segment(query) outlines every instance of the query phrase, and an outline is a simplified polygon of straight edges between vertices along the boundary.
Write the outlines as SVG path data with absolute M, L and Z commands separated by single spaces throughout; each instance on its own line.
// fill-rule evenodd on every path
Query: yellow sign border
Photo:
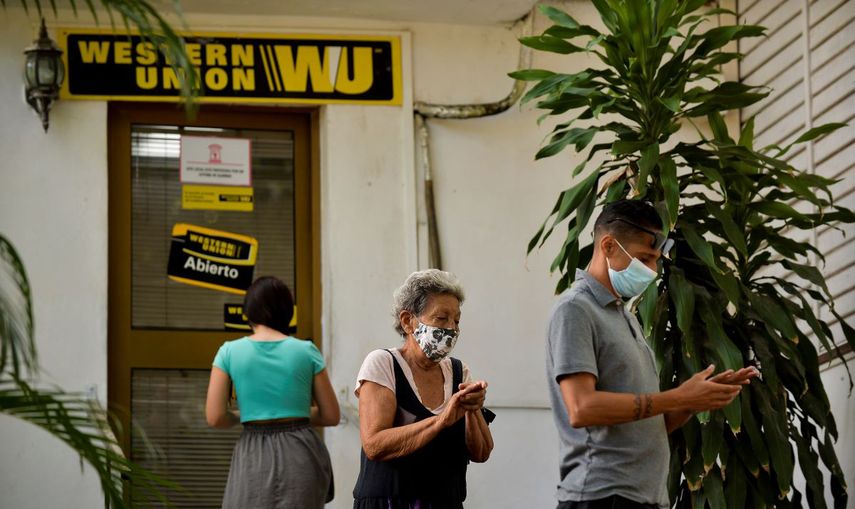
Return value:
M 218 285 L 210 283 L 190 279 L 177 276 L 168 275 L 168 279 L 178 282 L 193 286 L 239 295 L 245 295 L 246 291 Z
M 200 103 L 221 104 L 225 103 L 236 104 L 305 104 L 309 105 L 326 104 L 343 104 L 389 106 L 399 106 L 403 104 L 401 44 L 400 36 L 394 35 L 326 34 L 294 33 L 239 33 L 210 31 L 196 32 L 176 31 L 177 35 L 184 37 L 225 37 L 267 39 L 304 39 L 372 41 L 382 41 L 391 43 L 393 94 L 391 99 L 380 101 L 340 99 L 286 98 L 230 97 L 211 97 L 199 96 L 196 100 Z M 145 102 L 183 102 L 181 96 L 144 96 L 124 95 L 110 96 L 71 94 L 68 88 L 68 79 L 64 79 L 60 91 L 60 100 L 91 100 Z M 57 45 L 63 52 L 62 56 L 63 64 L 68 70 L 67 53 L 67 35 L 138 35 L 137 31 L 121 33 L 108 29 L 85 29 L 60 27 L 56 29 L 58 39 Z
M 289 324 L 291 328 L 297 327 L 298 323 L 298 307 L 295 303 L 293 306 L 293 311 L 292 318 Z M 243 324 L 237 324 L 232 322 L 228 322 L 224 320 L 224 326 L 230 326 L 234 328 L 239 328 L 243 330 L 251 330 L 251 327 L 247 326 Z
M 208 228 L 187 223 L 175 223 L 172 230 L 172 237 L 181 236 L 186 236 L 189 230 L 206 235 L 218 237 L 229 238 L 246 243 L 250 245 L 250 256 L 245 260 L 237 260 L 221 258 L 208 254 L 194 252 L 186 248 L 183 251 L 198 257 L 221 263 L 228 263 L 233 265 L 246 266 L 256 265 L 258 250 L 258 241 L 253 237 L 245 235 Z

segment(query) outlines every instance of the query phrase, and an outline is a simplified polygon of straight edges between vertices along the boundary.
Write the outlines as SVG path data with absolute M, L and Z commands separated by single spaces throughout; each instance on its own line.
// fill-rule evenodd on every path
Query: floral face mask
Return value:
M 420 322 L 414 333 L 414 338 L 425 354 L 427 358 L 435 362 L 439 362 L 443 359 L 448 356 L 454 347 L 459 336 L 459 329 L 451 329 L 429 326 Z

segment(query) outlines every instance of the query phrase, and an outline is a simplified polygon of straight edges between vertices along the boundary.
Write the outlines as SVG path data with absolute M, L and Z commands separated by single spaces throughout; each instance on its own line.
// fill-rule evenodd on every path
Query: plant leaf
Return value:
M 747 148 L 752 151 L 753 149 L 755 116 L 751 116 L 745 123 L 743 126 L 738 143 L 738 144 Z
M 722 272 L 716 263 L 710 244 L 698 234 L 692 227 L 682 223 L 679 229 L 692 250 L 701 260 L 715 272 Z
M 827 286 L 825 278 L 816 267 L 801 264 L 788 260 L 782 260 L 780 263 L 786 268 L 796 273 L 800 277 L 820 287 L 830 300 L 832 296 Z
M 10 372 L 17 377 L 25 370 L 31 374 L 37 373 L 38 362 L 33 333 L 33 321 L 30 285 L 20 256 L 10 242 L 0 234 L 0 341 L 0 372 Z
M 554 135 L 551 142 L 536 153 L 535 159 L 540 159 L 552 156 L 560 152 L 569 144 L 574 144 L 575 148 L 577 152 L 581 151 L 592 141 L 594 136 L 599 131 L 595 128 L 572 128 L 568 130 Z
M 688 346 L 692 344 L 692 324 L 694 315 L 695 301 L 695 292 L 688 280 L 678 271 L 672 271 L 668 281 L 670 289 L 670 296 L 676 307 L 677 324 L 683 333 L 683 343 Z
M 557 75 L 554 72 L 540 69 L 524 69 L 508 73 L 509 77 L 519 80 L 528 81 L 538 81 Z
M 524 45 L 538 50 L 562 54 L 567 54 L 585 51 L 585 48 L 580 47 L 570 43 L 560 38 L 546 34 L 548 35 L 520 37 L 519 41 Z
M 639 195 L 643 195 L 646 191 L 649 177 L 658 160 L 659 154 L 659 147 L 658 143 L 652 143 L 643 149 L 641 157 L 638 162 L 639 172 L 636 187 L 636 189 Z
M 849 124 L 843 123 L 829 123 L 810 129 L 796 139 L 793 144 L 803 143 L 804 142 L 814 140 L 822 136 L 847 126 Z
M 748 251 L 744 236 L 741 229 L 737 225 L 733 218 L 729 215 L 727 209 L 722 204 L 713 202 L 706 202 L 706 208 L 710 215 L 714 217 L 720 223 L 727 238 L 738 252 L 747 258 L 748 256 Z
M 704 470 L 708 475 L 715 464 L 721 449 L 724 443 L 724 429 L 721 415 L 719 413 L 706 424 L 702 427 L 702 452 L 704 463 Z M 705 486 L 708 478 L 709 474 L 705 479 Z

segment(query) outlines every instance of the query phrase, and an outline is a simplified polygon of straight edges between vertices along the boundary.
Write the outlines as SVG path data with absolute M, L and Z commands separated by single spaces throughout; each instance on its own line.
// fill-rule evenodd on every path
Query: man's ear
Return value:
M 615 248 L 615 244 L 613 235 L 608 234 L 603 234 L 597 242 L 601 251 L 607 257 L 611 257 Z

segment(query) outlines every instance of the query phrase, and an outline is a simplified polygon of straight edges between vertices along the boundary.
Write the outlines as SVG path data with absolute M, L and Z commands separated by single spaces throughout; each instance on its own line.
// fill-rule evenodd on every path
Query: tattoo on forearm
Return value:
M 652 415 L 653 407 L 653 399 L 652 395 L 646 393 L 645 397 L 646 399 L 646 403 L 644 412 L 643 417 L 646 418 L 651 416 Z
M 634 401 L 635 408 L 634 415 L 634 420 L 640 420 L 642 413 L 642 401 L 641 394 L 635 394 Z

